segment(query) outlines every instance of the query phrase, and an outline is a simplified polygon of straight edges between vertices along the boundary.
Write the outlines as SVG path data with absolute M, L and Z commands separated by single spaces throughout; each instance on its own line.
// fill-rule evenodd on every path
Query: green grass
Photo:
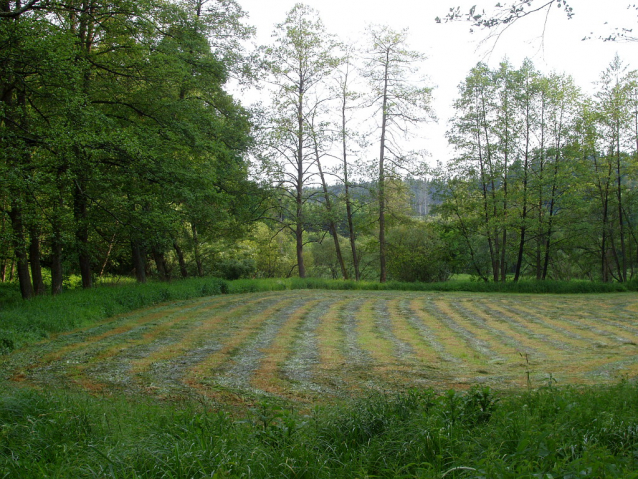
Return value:
M 227 283 L 216 278 L 194 278 L 168 283 L 151 282 L 144 284 L 105 285 L 88 290 L 75 289 L 54 297 L 48 296 L 37 297 L 27 301 L 17 300 L 15 294 L 11 294 L 11 288 L 4 285 L 0 290 L 10 300 L 0 306 L 0 354 L 46 338 L 51 334 L 63 332 L 88 325 L 115 315 L 167 301 L 182 300 L 227 292 Z
M 624 381 L 612 386 L 556 388 L 550 381 L 545 388 L 506 393 L 477 387 L 466 392 L 449 391 L 442 394 L 429 390 L 409 390 L 401 393 L 381 394 L 299 410 L 299 406 L 282 400 L 245 398 L 236 406 L 221 405 L 199 397 L 185 397 L 168 402 L 136 395 L 110 395 L 98 396 L 50 388 L 40 391 L 0 379 L 0 479 L 11 478 L 292 478 L 567 478 L 638 478 L 638 383 Z M 88 291 L 74 290 L 57 297 L 43 297 L 21 302 L 13 286 L 0 286 L 0 349 L 4 344 L 5 352 L 48 335 L 87 325 L 114 315 L 161 302 L 215 294 L 314 288 L 337 289 L 392 289 L 424 291 L 465 291 L 469 289 L 484 292 L 580 292 L 626 291 L 632 288 L 584 283 L 525 283 L 498 285 L 464 281 L 428 285 L 416 283 L 362 283 L 308 279 L 222 281 L 210 278 L 141 285 L 102 286 Z
M 354 290 L 386 290 L 409 291 L 455 291 L 488 293 L 565 294 L 600 293 L 625 292 L 638 291 L 638 280 L 626 283 L 605 283 L 585 281 L 546 281 L 524 280 L 517 282 L 510 281 L 503 283 L 476 281 L 462 279 L 445 282 L 433 283 L 407 282 L 390 281 L 383 283 L 369 281 L 333 280 L 315 278 L 290 278 L 282 279 L 240 280 L 229 282 L 229 292 L 256 292 L 301 289 Z
M 391 395 L 380 395 L 300 412 L 285 403 L 262 402 L 243 412 L 221 411 L 205 400 L 155 404 L 142 398 L 96 397 L 60 392 L 44 393 L 14 389 L 0 395 L 0 477 L 54 478 L 240 478 L 340 478 L 371 477 L 402 478 L 575 478 L 579 477 L 638 478 L 638 386 L 624 382 L 609 388 L 565 389 L 550 388 L 500 396 L 487 389 L 474 389 L 462 394 L 452 391 L 439 395 L 430 390 L 413 390 Z

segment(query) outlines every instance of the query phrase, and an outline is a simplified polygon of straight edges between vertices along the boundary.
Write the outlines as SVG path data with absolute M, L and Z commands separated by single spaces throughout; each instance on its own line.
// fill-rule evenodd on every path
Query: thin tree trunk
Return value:
M 342 106 L 341 110 L 342 118 L 342 132 L 341 130 L 342 146 L 343 169 L 344 175 L 344 190 L 347 220 L 348 224 L 350 246 L 352 254 L 354 272 L 356 281 L 360 281 L 359 263 L 359 259 L 357 254 L 356 239 L 354 227 L 352 207 L 349 189 L 349 173 L 347 147 L 347 120 L 346 116 L 347 98 L 347 73 L 344 79 L 342 95 Z
M 99 277 L 102 277 L 109 260 L 117 234 L 118 233 L 114 233 L 110 242 L 109 241 L 109 246 L 104 261 L 100 270 Z
M 316 137 L 313 137 L 315 156 L 324 195 L 325 205 L 328 216 L 329 225 L 329 229 L 335 245 L 335 250 L 344 281 L 348 279 L 348 274 L 342 254 L 341 250 L 336 226 L 332 216 L 332 204 L 327 185 L 321 164 L 321 161 L 319 155 L 319 148 L 317 142 Z
M 63 284 L 62 257 L 63 246 L 61 218 L 64 202 L 62 192 L 62 184 L 61 175 L 64 168 L 61 168 L 58 172 L 57 181 L 59 196 L 57 200 L 53 202 L 52 228 L 51 249 L 51 294 L 55 296 L 61 293 Z
M 530 102 L 529 93 L 528 93 L 526 105 L 526 131 L 525 138 L 526 142 L 525 147 L 525 155 L 523 175 L 523 201 L 521 219 L 522 222 L 517 260 L 516 264 L 514 281 L 518 282 L 521 272 L 524 253 L 524 249 L 526 237 L 527 222 L 528 182 L 529 169 L 530 141 L 531 130 L 530 123 Z
M 52 258 L 51 263 L 51 294 L 56 295 L 62 292 L 63 279 L 62 264 L 62 246 L 60 232 L 54 225 L 53 238 L 51 249 Z
M 623 209 L 622 196 L 622 184 L 621 165 L 620 142 L 620 134 L 619 130 L 617 134 L 616 155 L 617 199 L 618 203 L 619 230 L 621 246 L 620 270 L 619 273 L 622 282 L 627 282 L 627 264 L 625 238 L 625 233 Z
M 481 179 L 481 183 L 483 202 L 483 210 L 492 272 L 493 281 L 498 282 L 499 267 L 498 258 L 498 239 L 497 235 L 493 235 L 490 226 L 490 222 L 488 186 L 488 174 L 485 167 L 486 163 L 490 166 L 491 190 L 492 200 L 495 204 L 493 175 L 491 167 L 489 135 L 487 126 L 485 98 L 481 91 L 479 100 L 481 109 L 480 114 L 476 119 L 477 124 L 476 137 L 477 137 L 478 157 Z M 481 130 L 484 131 L 486 146 L 484 147 L 481 140 Z
M 383 283 L 387 281 L 387 270 L 386 261 L 387 249 L 385 235 L 385 210 L 386 206 L 385 189 L 385 139 L 387 123 L 388 81 L 389 83 L 389 50 L 387 50 L 386 55 L 384 75 L 384 82 L 382 106 L 381 138 L 380 143 L 379 170 L 378 188 L 379 190 L 379 241 L 380 263 L 380 282 Z
M 306 273 L 303 255 L 303 195 L 304 169 L 303 153 L 304 125 L 304 116 L 303 111 L 304 99 L 303 95 L 304 89 L 304 83 L 302 79 L 299 84 L 298 92 L 297 117 L 297 145 L 296 158 L 297 166 L 296 193 L 295 197 L 296 203 L 295 229 L 296 251 L 298 274 L 300 278 L 306 278 Z

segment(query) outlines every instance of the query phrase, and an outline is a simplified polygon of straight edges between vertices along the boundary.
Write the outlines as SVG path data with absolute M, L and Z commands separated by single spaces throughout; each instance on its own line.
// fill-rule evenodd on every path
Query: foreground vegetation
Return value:
M 142 398 L 98 397 L 64 392 L 44 393 L 18 389 L 5 390 L 0 399 L 0 477 L 111 478 L 185 478 L 222 477 L 333 478 L 375 477 L 402 478 L 574 478 L 579 477 L 638 478 L 638 386 L 624 381 L 612 387 L 573 388 L 559 389 L 548 387 L 506 396 L 486 389 L 436 394 L 430 390 L 411 390 L 396 394 L 381 394 L 301 411 L 283 403 L 257 402 L 240 411 L 223 411 L 203 399 L 172 403 L 151 402 Z

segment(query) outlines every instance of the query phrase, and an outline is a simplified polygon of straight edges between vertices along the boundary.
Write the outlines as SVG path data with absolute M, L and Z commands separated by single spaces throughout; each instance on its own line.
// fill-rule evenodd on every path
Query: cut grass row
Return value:
M 634 378 L 638 363 L 634 327 L 619 328 L 622 320 L 596 296 L 572 296 L 572 309 L 589 311 L 604 320 L 599 323 L 560 316 L 560 296 L 488 295 L 399 292 L 331 291 L 315 290 L 228 295 L 161 305 L 88 328 L 60 335 L 52 340 L 12 353 L 0 368 L 3 376 L 38 385 L 79 385 L 92 391 L 145 392 L 164 397 L 198 394 L 223 402 L 229 394 L 244 397 L 272 396 L 303 401 L 346 396 L 372 390 L 399 390 L 406 387 L 467 388 L 476 383 L 499 388 L 526 386 L 528 374 L 536 387 L 552 378 L 562 384 L 608 382 L 624 376 Z M 544 310 L 529 311 L 542 298 Z M 623 296 L 626 302 L 638 302 L 635 296 Z M 612 304 L 619 296 L 605 296 Z

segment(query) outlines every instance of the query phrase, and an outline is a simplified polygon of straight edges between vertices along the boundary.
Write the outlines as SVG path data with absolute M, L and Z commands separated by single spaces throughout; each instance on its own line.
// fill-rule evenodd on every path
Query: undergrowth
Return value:
M 515 282 L 511 281 L 501 283 L 465 280 L 461 280 L 433 283 L 388 281 L 384 283 L 370 281 L 332 280 L 317 278 L 289 278 L 281 279 L 237 280 L 229 283 L 230 292 L 252 292 L 301 289 L 348 290 L 375 290 L 463 292 L 501 293 L 548 294 L 575 294 L 629 292 L 638 291 L 638 280 L 625 283 L 607 283 L 584 281 L 536 281 L 528 280 Z
M 551 388 L 506 395 L 483 388 L 438 394 L 431 390 L 412 390 L 395 394 L 381 394 L 301 411 L 286 403 L 269 400 L 258 401 L 248 410 L 222 411 L 205 399 L 160 404 L 143 398 L 96 397 L 78 393 L 59 392 L 47 393 L 15 389 L 0 395 L 0 477 L 40 478 L 45 477 L 68 478 L 241 478 L 353 478 L 357 477 L 412 478 L 572 478 L 584 477 L 638 478 L 638 386 L 624 381 L 612 387 L 570 388 Z

